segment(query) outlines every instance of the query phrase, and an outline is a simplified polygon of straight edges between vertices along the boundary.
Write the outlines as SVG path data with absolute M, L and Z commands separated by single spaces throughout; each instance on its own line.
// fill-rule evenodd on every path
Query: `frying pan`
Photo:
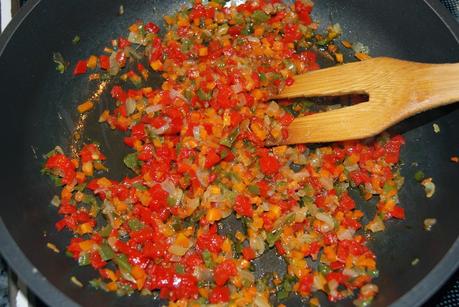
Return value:
M 46 248 L 46 242 L 53 242 L 62 252 L 71 234 L 65 232 L 57 233 L 53 225 L 58 219 L 56 211 L 49 203 L 56 190 L 40 172 L 43 161 L 42 155 L 58 144 L 68 149 L 77 118 L 75 108 L 96 90 L 97 84 L 88 85 L 85 77 L 74 78 L 69 71 L 61 75 L 56 70 L 51 56 L 56 50 L 72 63 L 91 54 L 99 54 L 112 38 L 125 34 L 127 27 L 137 19 L 150 20 L 161 24 L 161 17 L 179 8 L 186 1 L 132 0 L 123 2 L 111 0 L 86 1 L 80 0 L 30 0 L 18 14 L 0 38 L 1 162 L 0 248 L 3 257 L 30 289 L 49 305 L 58 306 L 89 305 L 96 306 L 151 306 L 165 303 L 153 298 L 140 296 L 122 297 L 85 287 L 80 289 L 68 281 L 73 274 L 85 283 L 94 276 L 92 269 L 80 268 L 71 259 Z M 415 306 L 421 304 L 438 289 L 459 264 L 459 195 L 458 191 L 459 165 L 450 162 L 450 156 L 459 154 L 459 109 L 453 106 L 423 114 L 406 121 L 393 129 L 406 135 L 407 143 L 403 150 L 401 172 L 407 178 L 399 197 L 407 215 L 406 221 L 390 221 L 385 232 L 376 234 L 370 244 L 377 256 L 380 276 L 376 281 L 381 290 L 374 302 L 373 306 Z M 346 0 L 317 0 L 314 16 L 324 24 L 339 22 L 344 30 L 343 38 L 368 44 L 373 56 L 389 56 L 421 62 L 459 62 L 459 25 L 436 0 Z M 108 157 L 108 165 L 114 178 L 120 179 L 129 173 L 113 161 L 120 161 L 126 150 L 119 140 L 121 135 L 102 125 L 91 124 L 108 104 L 109 96 L 104 91 L 96 108 L 90 115 L 81 141 L 98 140 Z M 421 170 L 434 179 L 438 192 L 432 198 L 427 200 L 421 187 L 412 177 L 417 170 Z M 284 271 L 283 263 L 271 252 L 260 258 L 256 265 L 258 274 L 269 271 Z M 423 219 L 434 217 L 438 221 L 430 233 L 423 230 Z M 233 231 L 238 222 L 225 223 L 223 231 Z M 359 206 L 369 214 L 375 207 L 361 202 Z M 292 306 L 303 303 L 293 296 L 285 303 Z M 75 35 L 82 37 L 78 46 L 71 43 Z M 441 130 L 437 135 L 432 128 L 432 123 L 437 123 Z M 124 15 L 117 16 L 120 4 L 124 4 Z M 349 306 L 351 301 L 342 301 L 335 306 Z M 420 262 L 413 266 L 412 261 L 417 258 Z

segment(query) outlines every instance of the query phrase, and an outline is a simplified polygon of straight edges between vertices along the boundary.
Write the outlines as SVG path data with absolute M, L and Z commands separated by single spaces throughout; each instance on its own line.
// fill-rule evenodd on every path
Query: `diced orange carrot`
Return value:
M 83 103 L 78 106 L 77 109 L 79 113 L 83 113 L 88 111 L 92 109 L 94 105 L 91 101 L 87 101 Z

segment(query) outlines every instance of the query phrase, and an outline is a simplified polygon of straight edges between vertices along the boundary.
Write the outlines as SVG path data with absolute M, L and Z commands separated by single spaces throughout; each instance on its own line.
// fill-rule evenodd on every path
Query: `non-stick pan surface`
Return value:
M 176 10 L 184 1 L 131 0 L 122 2 L 111 0 L 86 1 L 80 0 L 60 1 L 56 0 L 40 1 L 29 1 L 0 38 L 1 163 L 0 250 L 10 265 L 34 292 L 48 304 L 58 306 L 77 304 L 89 306 L 137 306 L 158 305 L 162 302 L 149 297 L 134 296 L 121 298 L 87 287 L 80 289 L 68 281 L 74 275 L 84 282 L 94 276 L 91 269 L 80 268 L 69 258 L 54 253 L 46 247 L 46 242 L 53 242 L 63 251 L 70 234 L 56 232 L 54 225 L 58 218 L 56 211 L 48 202 L 57 191 L 39 171 L 43 162 L 42 155 L 58 144 L 68 147 L 77 117 L 75 107 L 93 93 L 97 85 L 88 86 L 85 77 L 74 78 L 69 71 L 62 75 L 55 70 L 52 55 L 56 50 L 72 63 L 91 54 L 99 54 L 112 38 L 125 34 L 127 27 L 137 19 L 152 20 L 161 24 L 161 17 Z M 371 243 L 378 257 L 380 276 L 376 281 L 381 290 L 373 306 L 385 306 L 392 303 L 396 306 L 414 306 L 422 303 L 438 288 L 457 267 L 459 260 L 458 224 L 459 212 L 459 165 L 450 162 L 450 156 L 459 154 L 459 109 L 448 107 L 412 118 L 394 129 L 406 135 L 407 143 L 402 152 L 402 174 L 406 176 L 406 182 L 400 196 L 407 215 L 407 221 L 391 221 L 384 233 L 378 233 Z M 315 15 L 323 24 L 339 22 L 344 30 L 344 38 L 368 45 L 373 56 L 388 56 L 424 62 L 459 62 L 459 26 L 435 0 L 385 0 L 321 0 L 316 2 Z M 100 142 L 103 150 L 109 157 L 109 166 L 113 175 L 120 178 L 128 173 L 113 162 L 120 160 L 126 150 L 119 140 L 119 135 L 103 125 L 87 124 L 82 142 L 91 138 Z M 420 185 L 412 178 L 416 170 L 422 170 L 434 179 L 438 190 L 432 199 L 426 198 Z M 259 272 L 282 270 L 281 261 L 272 253 L 258 260 Z M 109 101 L 106 92 L 87 122 L 93 121 Z M 423 219 L 432 217 L 439 220 L 430 233 L 423 230 Z M 80 44 L 74 46 L 71 41 L 76 34 L 82 38 Z M 433 130 L 432 123 L 437 123 L 441 130 L 437 135 Z M 117 16 L 120 4 L 124 5 L 125 14 Z M 287 305 L 301 304 L 299 300 L 292 298 Z M 360 203 L 364 211 L 371 211 L 371 206 Z M 417 266 L 410 265 L 415 258 L 420 258 Z M 349 300 L 336 305 L 350 305 Z

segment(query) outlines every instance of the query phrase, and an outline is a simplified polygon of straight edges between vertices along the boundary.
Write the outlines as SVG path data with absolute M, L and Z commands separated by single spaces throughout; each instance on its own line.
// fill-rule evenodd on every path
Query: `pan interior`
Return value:
M 88 86 L 85 77 L 74 78 L 69 71 L 62 75 L 55 70 L 52 53 L 58 51 L 71 63 L 90 54 L 99 54 L 111 39 L 125 34 L 129 25 L 139 18 L 161 24 L 163 16 L 186 4 L 186 1 L 133 0 L 123 3 L 124 15 L 118 16 L 120 2 L 108 0 L 92 1 L 68 1 L 48 0 L 38 4 L 12 38 L 0 59 L 0 95 L 5 116 L 1 122 L 5 142 L 1 153 L 4 163 L 2 181 L 3 200 L 0 209 L 0 215 L 10 233 L 28 259 L 57 288 L 80 305 L 129 306 L 161 305 L 159 301 L 152 302 L 151 297 L 136 296 L 119 298 L 114 295 L 87 288 L 81 290 L 68 281 L 74 275 L 84 282 L 94 277 L 92 269 L 79 268 L 73 260 L 46 248 L 46 242 L 53 242 L 62 252 L 71 234 L 55 232 L 54 224 L 58 219 L 56 211 L 50 204 L 50 199 L 58 192 L 47 179 L 40 174 L 44 154 L 58 144 L 68 149 L 77 118 L 76 106 L 87 99 L 96 89 L 97 85 Z M 458 166 L 450 163 L 450 156 L 459 155 L 459 134 L 455 133 L 459 127 L 459 110 L 453 106 L 418 115 L 393 129 L 406 135 L 407 143 L 402 152 L 402 173 L 407 178 L 400 196 L 407 215 L 407 221 L 391 221 L 385 232 L 377 234 L 371 244 L 378 257 L 380 276 L 376 281 L 381 290 L 373 306 L 385 306 L 397 300 L 425 277 L 445 255 L 458 236 L 459 230 L 453 218 L 459 216 L 459 195 L 455 190 L 455 183 L 459 181 Z M 368 44 L 373 56 L 388 56 L 423 62 L 459 62 L 457 42 L 431 9 L 423 1 L 373 0 L 317 1 L 314 15 L 323 25 L 339 22 L 344 31 L 343 38 Z M 85 129 L 83 141 L 95 140 L 101 143 L 102 150 L 108 157 L 108 166 L 118 178 L 129 175 L 128 171 L 117 164 L 128 151 L 121 141 L 121 134 L 111 131 L 106 125 L 88 124 Z M 438 190 L 432 199 L 426 199 L 421 186 L 412 178 L 418 169 L 433 178 Z M 87 123 L 96 122 L 97 116 L 109 104 L 109 96 L 105 90 Z M 275 258 L 267 256 L 263 266 L 271 271 L 282 270 Z M 423 230 L 423 220 L 427 218 L 436 218 L 438 222 L 430 233 Z M 78 45 L 72 45 L 72 38 L 77 35 L 82 39 Z M 437 135 L 433 130 L 432 123 L 437 123 L 441 130 Z M 416 266 L 410 265 L 415 258 L 420 258 Z M 349 300 L 333 306 L 350 305 Z M 295 297 L 289 303 L 300 303 Z

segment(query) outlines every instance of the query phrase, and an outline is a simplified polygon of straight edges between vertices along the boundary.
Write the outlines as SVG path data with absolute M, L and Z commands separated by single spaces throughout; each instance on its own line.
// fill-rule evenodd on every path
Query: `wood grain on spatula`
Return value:
M 339 109 L 297 118 L 288 127 L 289 136 L 283 143 L 288 144 L 326 142 L 359 139 L 373 136 L 408 117 L 427 110 L 459 101 L 459 63 L 451 64 L 425 64 L 382 57 L 309 72 L 295 77 L 295 81 L 293 85 L 284 89 L 276 98 L 286 98 L 332 96 L 337 96 L 347 94 L 368 94 L 370 101 Z

